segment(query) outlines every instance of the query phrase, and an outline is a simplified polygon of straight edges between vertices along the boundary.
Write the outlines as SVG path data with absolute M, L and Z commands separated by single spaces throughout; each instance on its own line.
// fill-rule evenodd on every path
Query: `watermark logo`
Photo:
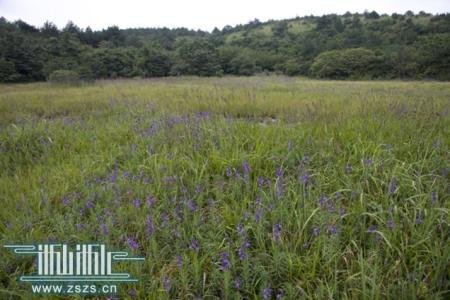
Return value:
M 137 282 L 137 279 L 132 277 L 129 273 L 115 273 L 113 270 L 113 263 L 119 261 L 144 261 L 143 257 L 131 257 L 127 252 L 119 251 L 107 251 L 105 244 L 77 244 L 72 248 L 65 244 L 38 244 L 34 245 L 6 245 L 3 247 L 12 249 L 16 254 L 23 255 L 37 255 L 37 274 L 27 275 L 20 276 L 19 280 L 25 282 L 32 282 L 34 293 L 36 284 L 48 286 L 47 283 L 65 283 L 61 289 L 52 289 L 52 293 L 71 293 L 72 289 L 76 293 L 110 293 L 116 291 L 116 286 L 107 286 L 106 290 L 104 285 L 98 290 L 96 284 L 104 282 L 112 283 L 117 282 Z M 43 293 L 42 288 L 39 293 Z

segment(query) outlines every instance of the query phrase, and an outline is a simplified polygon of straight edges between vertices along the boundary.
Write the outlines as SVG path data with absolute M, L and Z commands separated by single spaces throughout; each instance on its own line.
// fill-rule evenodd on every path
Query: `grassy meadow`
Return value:
M 0 221 L 1 243 L 31 244 L 52 241 L 78 243 L 95 241 L 145 257 L 145 262 L 119 265 L 140 280 L 135 284 L 119 284 L 119 294 L 110 299 L 448 299 L 450 292 L 450 176 L 450 82 L 384 82 L 317 81 L 283 77 L 256 77 L 193 78 L 189 77 L 143 80 L 98 81 L 94 84 L 71 87 L 41 83 L 0 85 Z M 37 271 L 33 258 L 18 256 L 2 247 L 0 265 L 0 299 L 30 299 L 31 287 L 16 280 L 19 276 Z

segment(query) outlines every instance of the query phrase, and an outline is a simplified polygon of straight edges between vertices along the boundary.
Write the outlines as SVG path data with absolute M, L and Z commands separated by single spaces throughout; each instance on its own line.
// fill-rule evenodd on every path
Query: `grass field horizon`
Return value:
M 215 78 L 175 77 L 152 79 L 106 80 L 78 86 L 65 86 L 42 83 L 0 84 L 0 219 L 1 243 L 44 243 L 50 241 L 77 243 L 96 241 L 146 258 L 142 264 L 123 266 L 123 271 L 131 273 L 140 280 L 135 284 L 120 284 L 117 299 L 356 299 L 446 299 L 450 294 L 450 192 L 449 179 L 450 157 L 450 83 L 429 81 L 328 81 L 279 76 Z M 26 299 L 33 297 L 30 288 L 17 280 L 18 276 L 35 272 L 36 267 L 32 258 L 19 257 L 2 247 L 0 267 L 0 299 Z

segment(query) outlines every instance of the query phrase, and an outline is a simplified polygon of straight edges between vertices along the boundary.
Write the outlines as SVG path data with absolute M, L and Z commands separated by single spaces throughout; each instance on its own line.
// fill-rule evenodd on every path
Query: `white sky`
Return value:
M 450 0 L 358 0 L 354 1 L 346 0 L 311 0 L 307 1 L 295 0 L 225 0 L 219 1 L 209 0 L 161 0 L 157 1 L 131 0 L 70 0 L 0 0 L 0 15 L 11 21 L 19 19 L 39 27 L 47 20 L 51 21 L 61 28 L 70 20 L 82 28 L 89 26 L 94 29 L 102 29 L 114 24 L 121 28 L 140 27 L 186 27 L 192 29 L 212 30 L 216 26 L 221 29 L 224 25 L 231 25 L 242 24 L 257 18 L 261 21 L 272 19 L 292 18 L 297 16 L 312 15 L 320 15 L 329 13 L 362 12 L 375 10 L 379 13 L 403 13 L 408 10 L 418 12 L 422 10 L 431 13 L 443 13 L 450 12 Z

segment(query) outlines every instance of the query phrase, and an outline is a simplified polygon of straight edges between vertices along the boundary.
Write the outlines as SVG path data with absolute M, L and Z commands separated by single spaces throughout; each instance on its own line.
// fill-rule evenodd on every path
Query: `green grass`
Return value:
M 103 242 L 113 248 L 131 251 L 126 239 L 133 238 L 140 246 L 133 254 L 145 256 L 145 263 L 124 265 L 122 270 L 140 278 L 138 284 L 119 285 L 121 300 L 134 288 L 139 299 L 190 298 L 218 299 L 261 298 L 270 286 L 273 298 L 283 289 L 285 299 L 426 299 L 444 299 L 449 296 L 450 225 L 449 208 L 450 83 L 432 82 L 357 82 L 317 81 L 280 77 L 230 78 L 175 78 L 148 80 L 106 81 L 79 87 L 59 87 L 46 84 L 0 85 L 0 219 L 1 243 L 74 242 Z M 0 299 L 28 299 L 31 295 L 29 286 L 20 284 L 16 277 L 34 272 L 33 258 L 19 257 L 2 248 L 0 267 Z M 231 267 L 222 271 L 222 253 L 228 253 Z M 165 290 L 163 282 L 167 277 L 171 282 L 170 290 Z M 152 219 L 155 230 L 149 234 L 148 218 Z M 151 196 L 157 200 L 151 208 L 146 201 Z M 140 208 L 132 206 L 135 199 L 140 199 Z M 198 241 L 199 248 L 191 247 L 194 240 Z

